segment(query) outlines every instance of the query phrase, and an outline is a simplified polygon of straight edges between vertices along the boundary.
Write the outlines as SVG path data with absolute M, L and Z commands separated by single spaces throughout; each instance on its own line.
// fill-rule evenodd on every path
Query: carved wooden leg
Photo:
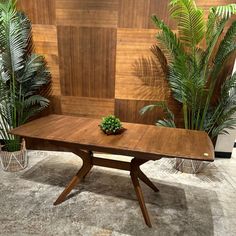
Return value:
M 139 167 L 142 164 L 146 162 L 146 161 L 141 160 L 134 158 L 131 162 L 131 169 L 130 173 L 131 177 L 133 183 L 137 198 L 138 198 L 139 204 L 144 218 L 146 223 L 149 227 L 152 227 L 148 212 L 146 207 L 143 195 L 140 184 L 139 183 L 138 177 Z
M 92 166 L 92 157 L 90 153 L 88 152 L 83 151 L 79 150 L 77 150 L 73 152 L 81 157 L 83 161 L 83 164 L 81 168 L 77 173 L 71 180 L 68 184 L 67 186 L 54 203 L 54 205 L 57 205 L 63 202 L 67 196 L 72 190 L 79 181 L 91 170 Z

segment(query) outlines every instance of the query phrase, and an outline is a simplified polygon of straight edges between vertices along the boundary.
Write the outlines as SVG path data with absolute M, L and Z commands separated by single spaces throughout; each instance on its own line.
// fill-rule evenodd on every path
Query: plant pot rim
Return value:
M 23 138 L 21 142 L 20 149 L 19 150 L 13 151 L 2 150 L 2 146 L 3 147 L 7 146 L 7 144 L 3 145 L 0 144 L 0 153 L 16 153 L 24 151 L 26 151 L 26 144 L 24 139 Z
M 118 130 L 114 133 L 115 132 L 107 132 L 102 129 L 101 130 L 104 134 L 109 135 L 117 135 L 121 134 L 127 130 L 126 128 L 122 127 L 122 128 Z M 101 126 L 100 127 L 101 129 Z

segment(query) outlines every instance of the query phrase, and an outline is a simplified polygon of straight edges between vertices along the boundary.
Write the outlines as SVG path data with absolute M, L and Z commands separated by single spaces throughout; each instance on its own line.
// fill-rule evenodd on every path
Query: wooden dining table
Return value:
M 60 151 L 69 151 L 74 153 L 82 159 L 83 165 L 74 176 L 54 203 L 56 206 L 64 201 L 72 190 L 89 172 L 93 166 L 99 166 L 125 170 L 129 171 L 136 195 L 146 224 L 151 227 L 151 221 L 145 203 L 143 194 L 139 180 L 142 181 L 155 191 L 160 191 L 145 174 L 141 171 L 140 166 L 150 160 L 158 160 L 162 158 L 178 158 L 203 161 L 214 161 L 214 147 L 208 135 L 203 131 L 198 131 L 175 128 L 158 127 L 153 125 L 137 124 L 124 122 L 123 125 L 126 131 L 118 135 L 107 135 L 103 133 L 99 127 L 101 121 L 98 119 L 60 115 L 50 115 L 32 121 L 12 130 L 11 134 L 23 137 L 26 141 L 26 145 L 28 149 Z M 133 157 L 131 161 L 127 157 L 127 161 L 115 160 L 104 158 L 95 157 L 94 152 L 113 154 Z

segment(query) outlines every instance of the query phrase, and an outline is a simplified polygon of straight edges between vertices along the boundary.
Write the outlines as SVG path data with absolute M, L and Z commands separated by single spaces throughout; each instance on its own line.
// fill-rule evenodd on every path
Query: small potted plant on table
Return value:
M 106 134 L 109 135 L 113 135 L 120 134 L 125 130 L 122 126 L 121 122 L 120 122 L 119 118 L 118 118 L 113 115 L 109 115 L 109 116 L 103 118 L 101 123 L 100 126 L 101 130 Z
M 33 53 L 33 45 L 32 40 L 31 25 L 30 21 L 24 13 L 17 11 L 15 1 L 10 0 L 0 3 L 0 137 L 1 141 L 0 152 L 0 160 L 4 171 L 17 171 L 25 168 L 28 164 L 25 146 L 25 142 L 19 137 L 9 134 L 9 131 L 14 128 L 25 123 L 33 116 L 41 111 L 48 106 L 49 100 L 42 95 L 48 90 L 48 86 L 50 82 L 50 74 L 43 56 Z

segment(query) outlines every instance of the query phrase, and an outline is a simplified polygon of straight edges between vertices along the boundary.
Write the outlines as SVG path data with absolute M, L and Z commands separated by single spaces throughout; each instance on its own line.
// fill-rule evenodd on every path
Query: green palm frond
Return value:
M 209 13 L 207 22 L 206 27 L 206 38 L 207 46 L 209 46 L 213 39 L 218 33 L 219 31 L 222 32 L 224 25 L 220 27 L 220 24 L 221 26 L 222 22 L 226 22 L 226 20 L 221 18 L 216 14 L 216 10 L 215 8 L 211 8 Z
M 0 6 L 0 135 L 8 145 L 10 150 L 16 150 L 19 148 L 20 138 L 8 133 L 9 130 L 18 126 L 26 122 L 30 118 L 47 107 L 50 101 L 41 94 L 42 89 L 50 83 L 51 76 L 43 56 L 33 54 L 33 47 L 31 25 L 30 21 L 24 13 L 17 11 L 15 2 L 12 0 L 1 1 Z
M 233 123 L 232 118 L 236 111 L 236 95 L 235 91 L 236 83 L 236 73 L 234 73 L 231 77 L 227 78 L 222 86 L 219 100 L 218 104 L 215 108 L 214 106 L 214 111 L 210 111 L 210 115 L 207 117 L 209 117 L 205 123 L 205 129 L 211 136 L 216 135 L 219 130 L 226 128 L 230 128 Z M 230 122 L 226 122 L 229 121 L 230 119 Z
M 24 100 L 23 105 L 26 108 L 32 107 L 38 105 L 40 105 L 40 107 L 45 108 L 49 105 L 49 100 L 47 98 L 43 97 L 40 95 L 33 95 L 29 97 Z
M 214 66 L 212 74 L 213 77 L 216 78 L 221 70 L 222 66 L 226 60 L 236 49 L 236 21 L 234 21 L 231 25 L 226 34 L 221 42 L 215 57 L 214 62 Z
M 26 109 L 24 109 L 24 112 L 20 118 L 20 123 L 22 124 L 26 123 L 29 119 L 33 117 L 37 114 L 44 110 L 46 108 L 44 107 L 36 106 L 38 107 L 33 107 Z
M 165 101 L 159 101 L 154 104 L 148 105 L 144 107 L 140 110 L 140 114 L 143 115 L 148 111 L 150 111 L 157 107 L 162 109 L 166 117 L 166 118 L 162 120 L 158 120 L 156 123 L 156 125 L 168 127 L 176 127 L 174 119 L 174 115 L 173 113 L 168 107 Z
M 2 58 L 4 69 L 10 74 L 15 73 L 22 69 L 23 67 L 24 43 L 21 36 L 21 31 L 19 17 L 18 19 L 16 9 L 14 9 L 10 8 L 10 10 L 7 8 L 3 8 L 1 12 L 1 16 L 0 32 L 1 30 L 0 39 L 0 47 L 5 49 L 2 52 Z
M 27 52 L 27 54 L 31 54 L 33 51 L 34 47 L 32 37 L 32 28 L 31 23 L 29 19 L 24 12 L 17 12 L 17 16 L 19 19 L 19 20 L 21 27 L 21 31 L 22 39 L 24 43 L 25 46 L 24 47 Z
M 157 28 L 161 30 L 161 32 L 157 33 L 156 37 L 161 46 L 165 51 L 168 56 L 169 59 L 172 59 L 179 55 L 184 55 L 183 45 L 181 43 L 177 36 L 163 21 L 159 19 L 154 15 L 152 17 L 152 21 L 153 21 Z
M 155 16 L 151 17 L 158 30 L 157 37 L 158 44 L 152 47 L 151 50 L 164 71 L 167 71 L 166 76 L 172 92 L 173 97 L 182 105 L 183 117 L 184 125 L 186 129 L 196 129 L 205 130 L 209 134 L 211 138 L 215 138 L 219 133 L 226 133 L 225 129 L 236 127 L 236 119 L 234 115 L 236 111 L 236 96 L 235 92 L 236 82 L 235 74 L 226 80 L 222 87 L 219 99 L 215 102 L 214 94 L 216 85 L 222 83 L 218 80 L 223 67 L 233 53 L 236 52 L 236 21 L 234 21 L 227 31 L 222 40 L 221 38 L 225 27 L 230 17 L 236 13 L 236 4 L 231 4 L 224 6 L 219 6 L 210 8 L 207 21 L 205 23 L 203 10 L 197 7 L 194 0 L 170 0 L 170 14 L 178 22 L 178 36 L 162 21 Z M 168 118 L 163 120 L 158 121 L 156 125 L 172 126 L 172 119 Z M 142 113 L 152 109 L 161 104 L 155 105 L 156 104 L 143 107 Z M 206 48 L 201 48 L 201 43 L 206 41 Z
M 229 4 L 227 5 L 214 7 L 213 9 L 215 9 L 216 15 L 222 18 L 228 19 L 234 14 L 236 14 L 236 5 L 235 3 L 233 4 Z
M 41 77 L 39 76 L 45 77 L 41 75 L 47 70 L 47 66 L 45 60 L 43 56 L 36 54 L 30 54 L 28 58 L 25 61 L 25 65 L 24 70 L 22 70 L 21 74 L 18 80 L 19 80 L 20 83 L 24 83 L 33 78 L 31 77 Z M 49 76 L 49 73 L 48 74 Z
M 204 16 L 203 12 L 201 9 L 197 8 L 195 2 L 192 0 L 172 0 L 170 4 L 171 6 L 171 16 L 178 21 L 178 28 L 180 40 L 187 46 L 191 48 L 199 44 L 203 38 L 205 33 L 205 29 Z
M 216 138 L 219 134 L 229 134 L 227 130 L 231 129 L 235 129 L 236 125 L 236 119 L 234 118 L 229 118 L 229 119 L 225 121 L 221 124 L 220 124 L 213 128 L 213 129 L 210 135 L 211 135 L 212 138 Z
M 208 38 L 206 38 L 207 43 L 207 47 L 203 55 L 201 60 L 200 67 L 203 68 L 205 78 L 207 78 L 207 70 L 211 61 L 210 59 L 213 53 L 215 48 L 216 48 L 217 43 L 222 33 L 224 28 L 227 21 L 228 20 L 223 19 L 219 21 L 216 26 L 216 29 L 214 29 L 214 34 L 212 31 L 211 35 L 209 32 Z M 211 30 L 209 27 L 207 31 L 209 31 Z M 212 26 L 207 26 L 210 27 Z

